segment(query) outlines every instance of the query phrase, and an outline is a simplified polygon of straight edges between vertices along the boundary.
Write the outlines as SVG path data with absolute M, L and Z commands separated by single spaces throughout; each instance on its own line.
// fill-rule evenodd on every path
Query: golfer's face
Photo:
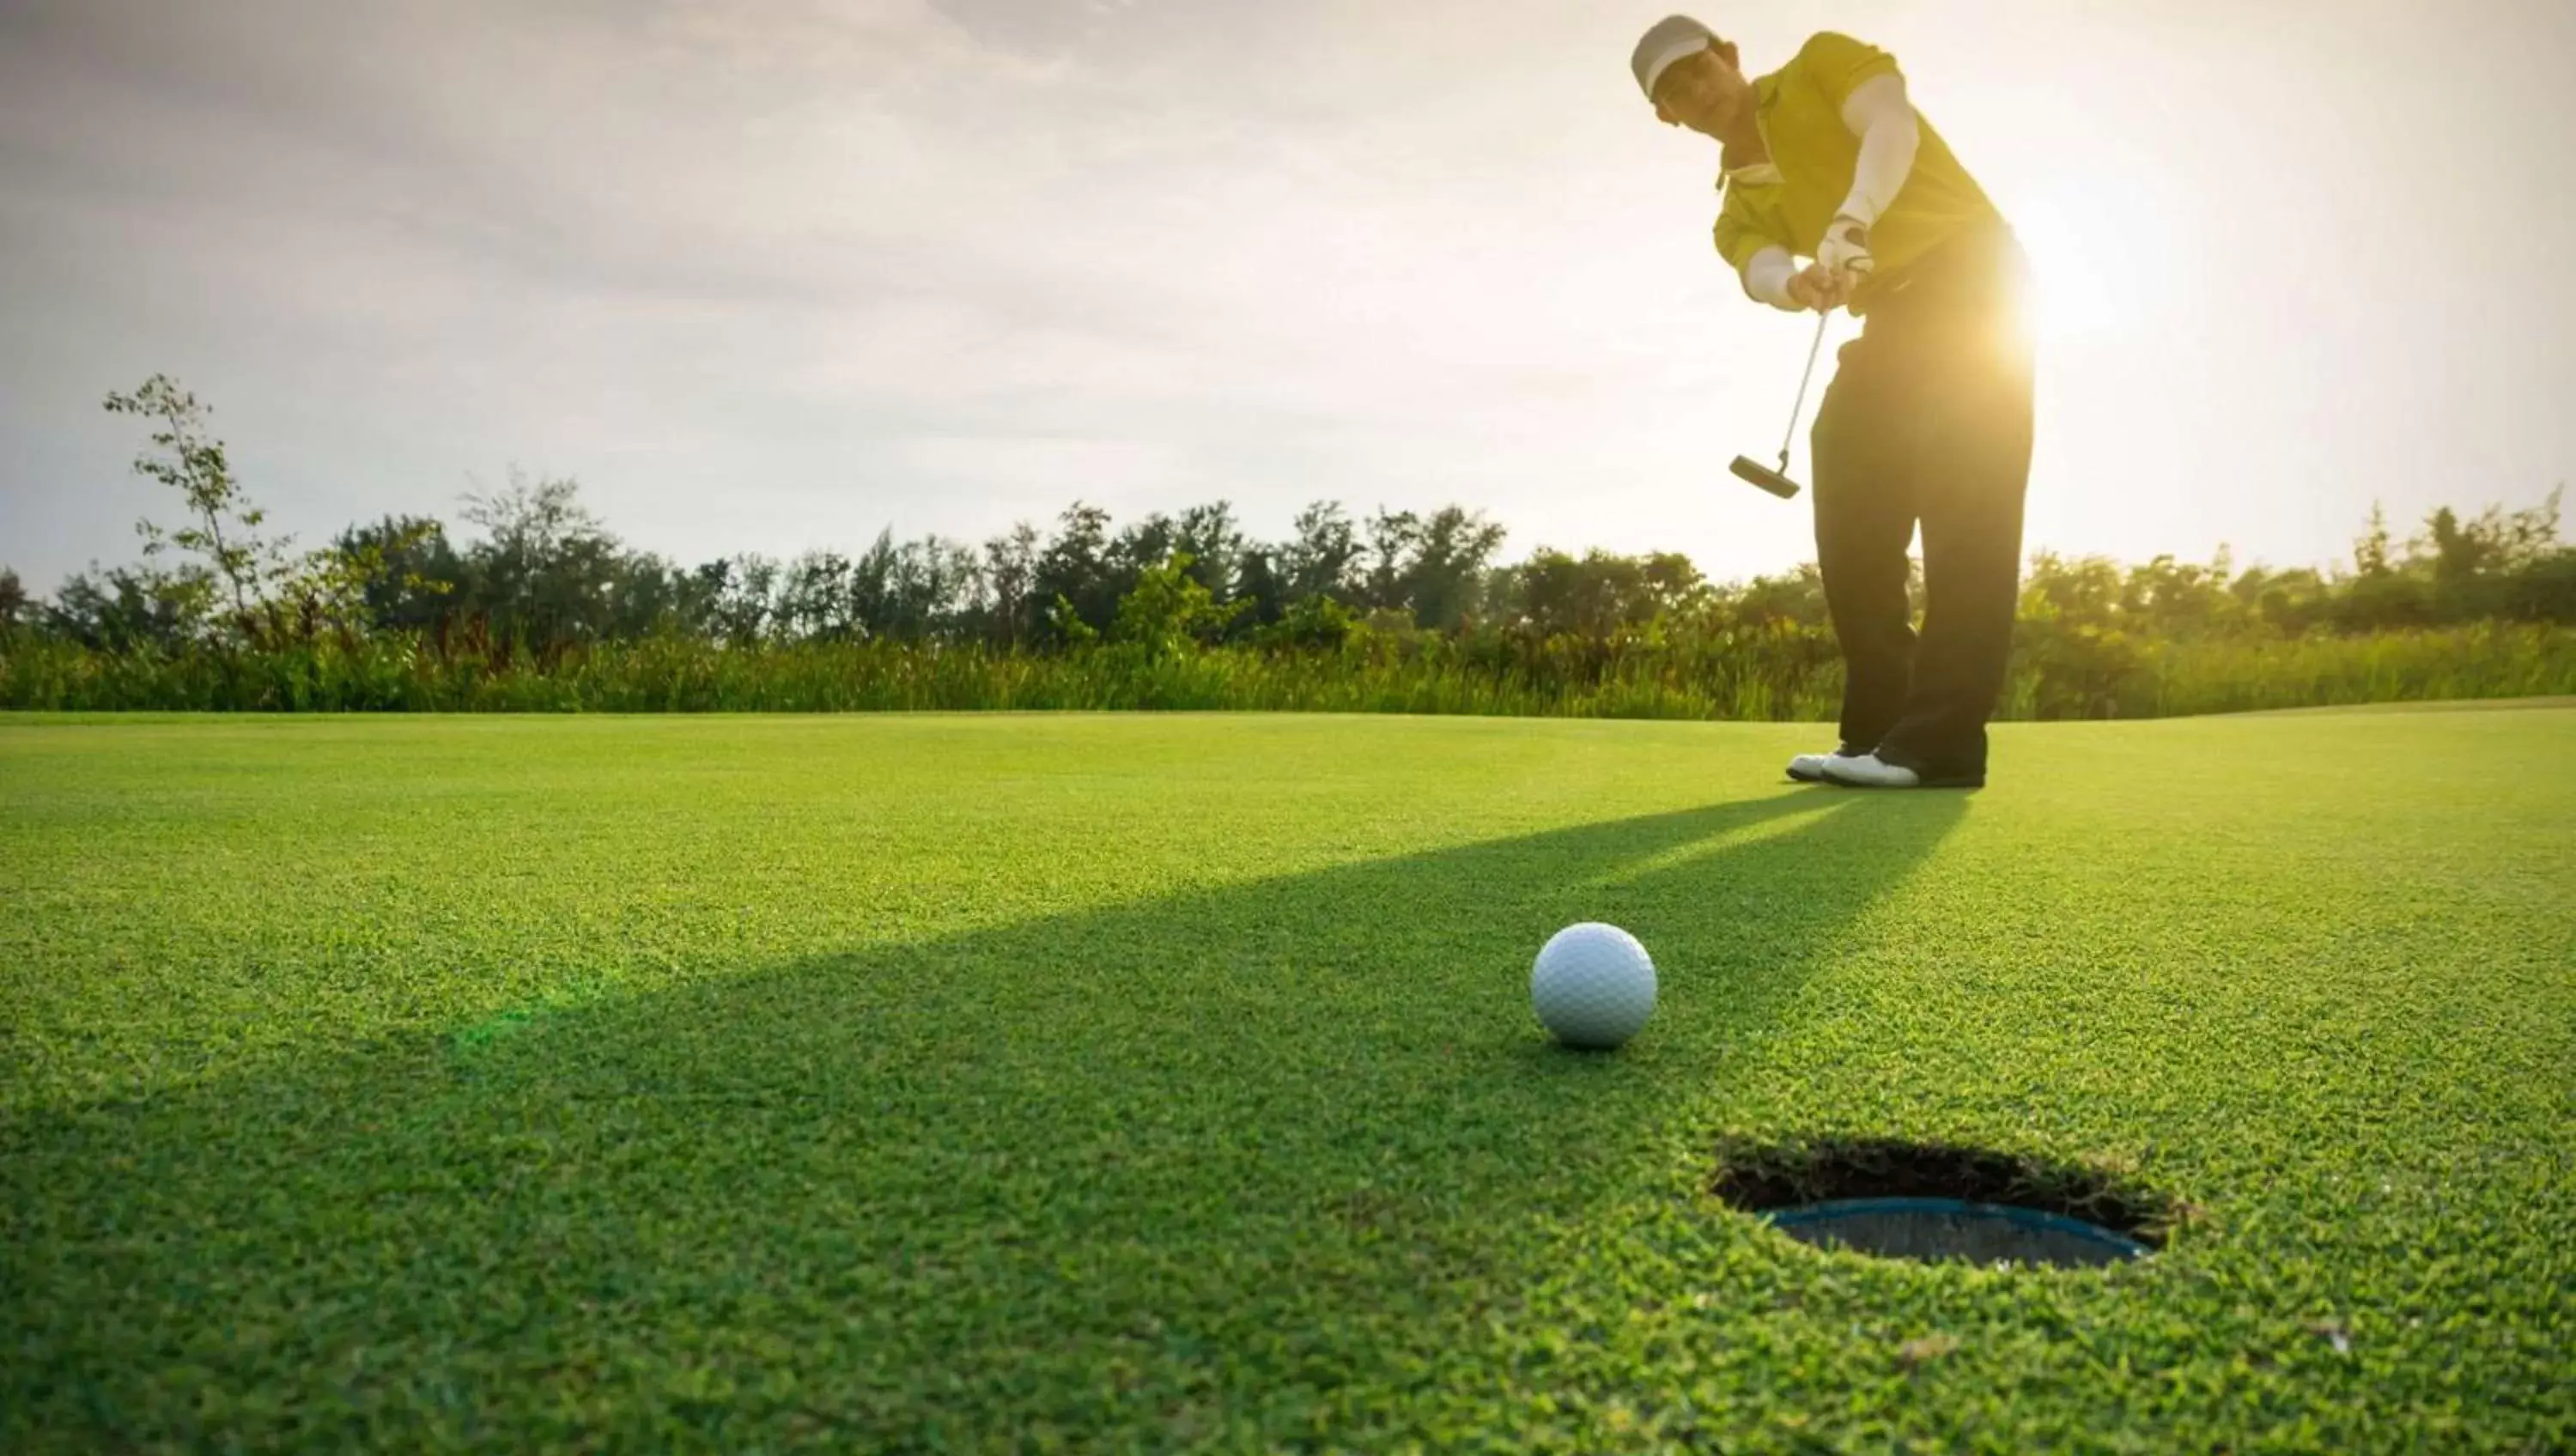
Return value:
M 1658 118 L 1669 124 L 1688 128 L 1716 138 L 1734 120 L 1744 86 L 1741 77 L 1714 49 L 1704 50 L 1670 66 L 1658 80 L 1655 91 Z

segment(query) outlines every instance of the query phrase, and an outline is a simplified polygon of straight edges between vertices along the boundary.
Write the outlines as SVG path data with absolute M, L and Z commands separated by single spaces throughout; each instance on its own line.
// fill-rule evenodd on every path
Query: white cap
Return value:
M 1648 29 L 1638 43 L 1632 57 L 1632 71 L 1650 103 L 1657 81 L 1672 64 L 1717 44 L 1717 37 L 1706 26 L 1688 17 L 1676 15 L 1665 18 Z

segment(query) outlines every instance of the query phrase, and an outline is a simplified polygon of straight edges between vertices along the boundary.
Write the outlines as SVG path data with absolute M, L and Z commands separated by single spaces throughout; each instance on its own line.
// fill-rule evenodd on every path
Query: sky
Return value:
M 129 467 L 144 433 L 100 401 L 167 372 L 205 401 L 249 493 L 306 544 L 390 512 L 456 517 L 459 495 L 526 476 L 570 476 L 625 540 L 680 560 L 862 546 L 881 529 L 978 541 L 1083 499 L 1132 518 L 1222 497 L 1269 539 L 1319 497 L 1367 512 L 1467 504 L 1509 528 L 1506 549 L 1683 550 L 1721 579 L 1810 559 L 1810 513 L 1733 481 L 1727 460 L 1776 453 L 1813 324 L 1748 302 L 1711 248 L 1715 144 L 1656 124 L 1626 69 L 1632 42 L 1673 0 L 1045 0 L 0 0 L 0 560 L 43 591 L 86 563 L 133 560 L 137 516 L 174 514 Z M 2019 229 L 2037 267 L 2042 368 L 2027 544 L 2066 552 L 2318 564 L 2343 556 L 2376 500 L 2402 528 L 2438 505 L 2532 504 L 2576 468 L 2576 198 L 2563 179 L 2576 124 L 2576 7 L 2511 0 L 1777 0 L 1694 11 L 1769 70 L 1819 28 L 1851 32 L 1896 54 L 1916 102 Z

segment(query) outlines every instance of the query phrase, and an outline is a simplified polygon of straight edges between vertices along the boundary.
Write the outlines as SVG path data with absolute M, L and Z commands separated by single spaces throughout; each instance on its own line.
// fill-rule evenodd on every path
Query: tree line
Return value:
M 601 645 L 677 639 L 733 649 L 858 642 L 1046 654 L 1117 642 L 1155 655 L 1217 646 L 1282 652 L 1439 638 L 1526 662 L 1598 662 L 1617 652 L 1828 628 L 1821 583 L 1813 565 L 1737 583 L 1709 581 L 1684 554 L 1539 551 L 1503 562 L 1504 529 L 1465 506 L 1359 515 L 1333 500 L 1310 503 L 1283 541 L 1256 540 L 1224 500 L 1119 524 L 1095 504 L 1073 503 L 1045 530 L 1025 521 L 979 545 L 933 536 L 898 542 L 889 530 L 856 554 L 822 549 L 784 560 L 748 553 L 688 565 L 624 544 L 568 479 L 512 477 L 504 488 L 465 496 L 459 523 L 402 515 L 352 526 L 304 551 L 266 527 L 194 397 L 159 375 L 106 407 L 147 422 L 151 446 L 134 464 L 181 502 L 180 525 L 142 524 L 142 560 L 79 572 L 43 599 L 0 570 L 0 632 L 111 654 L 168 654 L 392 634 L 441 652 L 522 654 L 540 662 Z M 2021 611 L 2032 653 L 2133 659 L 2140 642 L 2425 630 L 2481 622 L 2576 625 L 2576 550 L 2559 541 L 2557 491 L 2538 506 L 2461 515 L 2446 506 L 2402 539 L 2375 510 L 2348 562 L 2323 569 L 2236 567 L 2223 549 L 2210 563 L 2034 555 L 2025 578 Z

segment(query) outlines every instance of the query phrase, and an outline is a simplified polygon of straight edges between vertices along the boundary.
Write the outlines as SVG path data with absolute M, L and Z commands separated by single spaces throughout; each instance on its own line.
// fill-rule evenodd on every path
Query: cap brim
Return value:
M 1662 77 L 1677 62 L 1710 47 L 1706 38 L 1678 38 L 1659 51 L 1638 76 L 1648 102 L 1653 103 L 1655 87 Z

